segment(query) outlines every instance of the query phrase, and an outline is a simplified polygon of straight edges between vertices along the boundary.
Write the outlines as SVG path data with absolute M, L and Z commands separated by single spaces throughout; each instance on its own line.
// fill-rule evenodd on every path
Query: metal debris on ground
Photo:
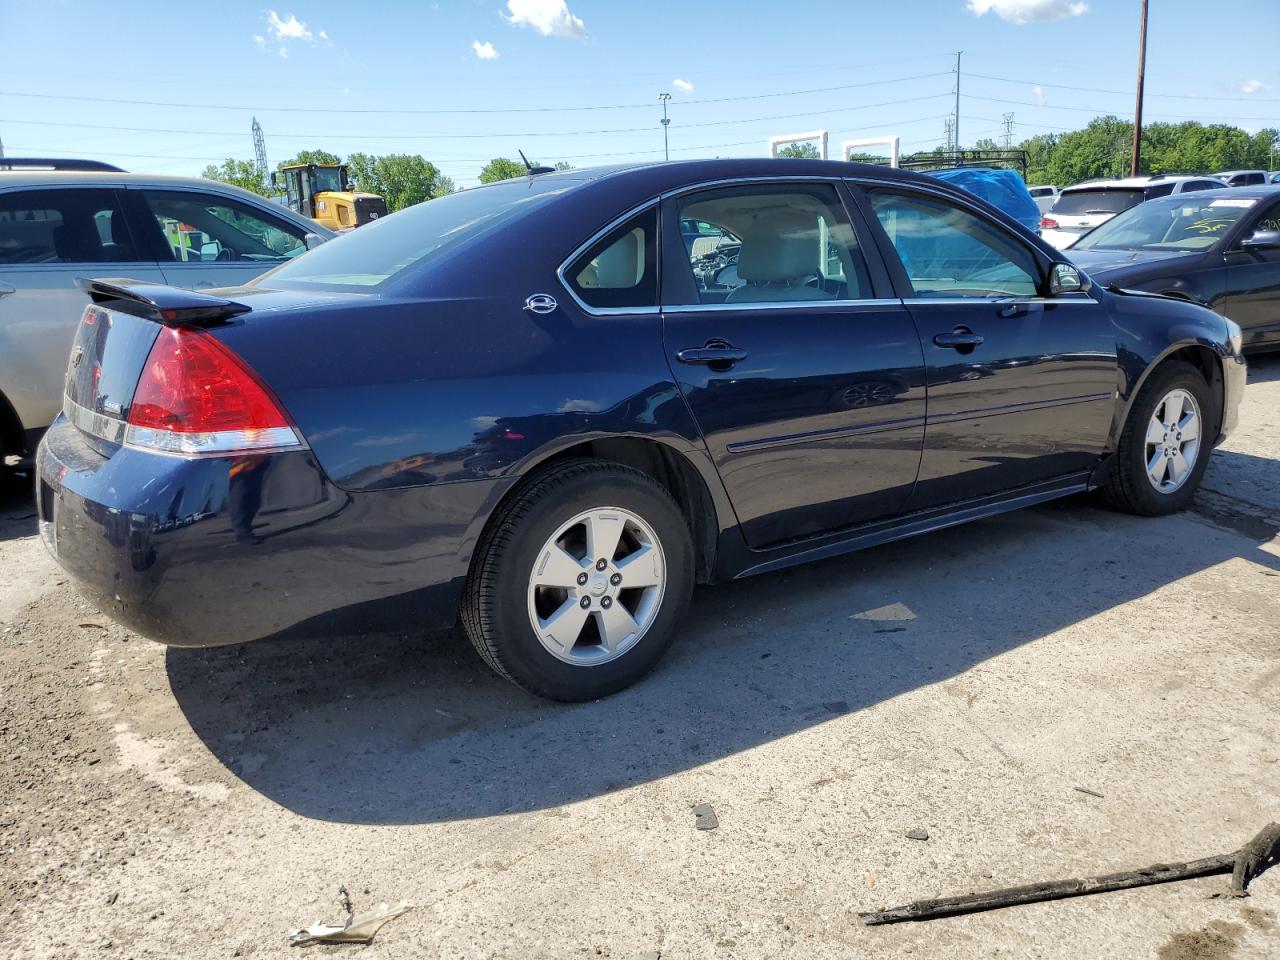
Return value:
M 1280 823 L 1270 823 L 1245 845 L 1235 852 L 1183 863 L 1154 865 L 1137 870 L 1100 876 L 1039 883 L 962 896 L 918 901 L 896 908 L 859 914 L 865 926 L 924 920 L 1026 904 L 1227 873 L 1232 873 L 1231 896 L 1246 897 L 1249 883 L 1268 868 L 1280 862 Z
M 291 932 L 289 940 L 292 946 L 305 946 L 321 943 L 369 943 L 384 924 L 408 911 L 412 905 L 406 901 L 390 904 L 384 902 L 361 914 L 354 914 L 352 904 L 345 886 L 339 886 L 339 895 L 347 918 L 344 924 L 327 924 L 318 922 L 309 927 Z
M 696 830 L 715 830 L 718 826 L 718 819 L 712 807 L 709 803 L 699 803 L 692 808 L 696 818 L 695 823 Z
M 1091 789 L 1079 786 L 1074 786 L 1073 789 L 1078 792 L 1097 798 L 1101 799 L 1105 798 L 1104 795 Z

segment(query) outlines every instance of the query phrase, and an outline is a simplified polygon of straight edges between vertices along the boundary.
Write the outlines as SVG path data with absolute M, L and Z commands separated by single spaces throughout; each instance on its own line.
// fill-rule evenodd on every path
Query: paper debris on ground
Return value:
M 290 934 L 290 943 L 298 947 L 319 943 L 369 943 L 384 924 L 409 910 L 412 905 L 404 900 L 393 904 L 381 903 L 371 910 L 349 917 L 345 925 L 317 923 L 307 928 L 297 930 Z
M 870 621 L 908 621 L 916 619 L 914 612 L 902 602 L 896 602 L 852 615 L 851 619 Z

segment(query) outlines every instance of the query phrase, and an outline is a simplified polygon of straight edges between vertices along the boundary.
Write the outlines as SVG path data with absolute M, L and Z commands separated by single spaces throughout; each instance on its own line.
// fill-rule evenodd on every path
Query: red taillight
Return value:
M 197 328 L 164 327 L 152 347 L 130 405 L 126 443 L 176 453 L 219 453 L 300 445 L 297 437 L 276 400 L 244 363 L 215 338 Z
M 1041 229 L 1057 229 L 1059 226 L 1058 222 L 1054 219 L 1047 216 L 1043 216 L 1040 222 Z

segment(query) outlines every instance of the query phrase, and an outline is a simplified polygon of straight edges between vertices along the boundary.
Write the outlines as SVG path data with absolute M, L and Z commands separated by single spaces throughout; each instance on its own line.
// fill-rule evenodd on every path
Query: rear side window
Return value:
M 1147 193 L 1147 199 L 1151 199 L 1171 195 L 1173 192 L 1175 185 L 1174 183 L 1167 183 L 1148 188 Z
M 989 222 L 946 201 L 930 197 L 878 191 L 870 195 L 872 207 L 902 263 L 916 298 L 988 297 L 999 296 L 1032 297 L 1038 293 L 1038 269 L 1033 255 L 1008 233 Z
M 1145 195 L 1142 189 L 1107 188 L 1103 189 L 1086 189 L 1062 192 L 1053 206 L 1052 212 L 1067 215 L 1082 215 L 1094 213 L 1118 213 L 1144 201 Z
M 0 194 L 0 264 L 35 264 L 132 262 L 140 259 L 115 191 L 108 189 L 48 189 Z
M 160 230 L 172 260 L 182 262 L 254 262 L 271 263 L 289 259 L 305 252 L 305 231 L 282 219 L 269 216 L 235 200 L 217 195 L 185 191 L 147 191 L 143 194 Z
M 629 308 L 652 307 L 657 305 L 656 233 L 657 219 L 656 207 L 652 207 L 611 231 L 595 243 L 572 263 L 565 272 L 565 278 L 578 298 L 590 308 Z

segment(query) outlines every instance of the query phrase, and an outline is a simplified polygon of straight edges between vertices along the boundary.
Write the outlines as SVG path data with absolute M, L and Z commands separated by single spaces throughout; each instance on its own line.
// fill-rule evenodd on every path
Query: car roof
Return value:
M 1138 189 L 1160 184 L 1184 182 L 1191 180 L 1215 180 L 1217 175 L 1175 174 L 1169 175 L 1146 175 L 1105 180 L 1093 180 L 1063 188 L 1063 192 L 1091 189 L 1091 190 L 1112 188 L 1119 189 Z
M 1227 177 L 1239 174 L 1261 174 L 1266 175 L 1267 171 L 1260 169 L 1238 169 L 1218 172 L 1212 176 L 1217 177 Z

